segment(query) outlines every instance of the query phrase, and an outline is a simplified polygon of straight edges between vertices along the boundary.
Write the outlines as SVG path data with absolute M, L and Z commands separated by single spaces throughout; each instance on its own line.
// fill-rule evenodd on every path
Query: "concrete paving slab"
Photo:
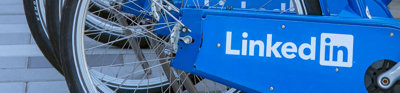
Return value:
M 30 30 L 28 24 L 1 24 L 0 27 L 0 34 L 7 33 L 30 33 Z
M 33 57 L 29 57 L 28 60 L 29 58 L 28 64 L 28 68 L 52 68 L 52 66 L 47 59 L 43 56 L 37 56 Z
M 17 45 L 30 44 L 31 34 L 29 33 L 2 33 L 4 34 L 0 34 L 0 45 Z
M 24 56 L 43 56 L 43 55 L 37 46 L 38 45 L 0 45 L 0 51 L 3 51 L 1 52 L 0 53 L 0 57 L 7 57 Z
M 0 69 L 0 82 L 20 82 L 37 81 L 60 81 L 64 80 L 64 77 L 60 74 L 53 68 L 32 68 L 28 69 Z
M 25 15 L 0 15 L 0 24 L 27 24 L 26 18 Z
M 0 57 L 0 69 L 9 68 L 19 68 L 23 69 L 27 68 L 27 64 L 28 60 L 27 57 Z
M 11 14 L 24 15 L 24 10 L 23 6 L 19 5 L 0 5 L 0 11 L 1 9 L 0 14 L 4 14 L 9 15 Z
M 24 0 L 2 0 L 2 3 L 1 1 L 0 5 L 21 5 L 22 7 L 23 3 L 22 1 Z
M 24 82 L 1 82 L 0 85 L 0 92 L 3 93 L 25 93 L 26 85 L 26 83 Z
M 67 85 L 65 81 L 47 81 L 43 82 L 28 82 L 27 88 L 27 92 L 25 93 L 69 93 L 69 91 L 67 87 Z

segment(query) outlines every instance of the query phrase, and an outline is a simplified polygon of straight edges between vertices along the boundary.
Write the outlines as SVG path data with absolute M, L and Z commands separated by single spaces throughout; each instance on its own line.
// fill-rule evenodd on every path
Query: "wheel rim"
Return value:
M 91 59 L 87 59 L 88 55 L 92 55 L 101 52 L 100 48 L 104 48 L 108 49 L 107 51 L 113 50 L 113 47 L 106 44 L 102 44 L 97 42 L 92 42 L 96 39 L 90 39 L 83 37 L 85 32 L 78 26 L 84 24 L 81 22 L 76 22 L 81 24 L 76 24 L 77 28 L 75 35 L 75 41 L 76 50 L 86 50 L 84 51 L 76 51 L 77 57 L 78 66 L 80 74 L 84 79 L 83 79 L 82 83 L 86 82 L 90 82 L 92 84 L 86 84 L 84 85 L 95 86 L 101 91 L 109 91 L 113 89 L 109 87 L 117 88 L 114 90 L 121 89 L 134 89 L 134 91 L 144 89 L 148 91 L 148 89 L 158 88 L 169 84 L 167 78 L 160 73 L 158 74 L 145 75 L 149 73 L 146 73 L 142 67 L 142 71 L 138 70 L 138 71 L 133 70 L 134 74 L 142 73 L 138 75 L 142 75 L 140 80 L 134 80 L 133 75 L 125 75 L 133 80 L 122 79 L 117 75 L 115 76 L 103 71 L 112 71 L 117 69 L 109 67 L 107 69 L 103 66 L 98 67 L 89 65 Z M 147 36 L 149 37 L 153 37 L 154 40 L 167 45 L 169 44 L 164 40 L 168 40 L 166 38 L 162 39 L 154 34 L 150 34 L 154 36 Z M 124 63 L 124 67 L 116 67 L 120 69 L 126 67 L 134 69 L 141 68 L 139 67 L 128 64 L 130 63 Z M 151 66 L 151 70 L 160 70 L 161 65 L 155 65 Z M 92 44 L 91 49 L 87 47 L 91 45 L 86 43 L 90 41 L 93 43 L 98 43 L 96 44 Z M 128 53 L 125 53 L 124 56 L 134 56 Z M 88 90 L 94 90 L 97 88 L 88 88 Z M 148 52 L 153 54 L 157 54 L 153 51 Z M 146 58 L 150 58 L 151 55 L 146 55 Z M 129 51 L 129 49 L 120 49 L 125 51 Z M 82 20 L 82 17 L 78 17 L 78 20 Z M 172 59 L 172 57 L 169 57 L 165 59 Z M 136 32 L 138 33 L 142 33 L 144 36 L 143 32 Z M 168 61 L 163 64 L 169 63 Z M 147 30 L 146 28 L 141 30 Z M 87 54 L 85 55 L 79 55 L 81 54 Z M 145 61 L 149 63 L 149 60 Z M 146 75 L 146 79 L 142 79 L 145 77 Z M 122 83 L 119 86 L 118 83 Z M 93 85 L 97 83 L 99 85 Z M 104 87 L 105 84 L 108 87 Z M 88 39 L 89 41 L 84 41 Z M 106 54 L 105 52 L 101 54 Z M 102 83 L 103 84 L 99 84 L 99 82 Z M 135 62 L 131 62 L 136 64 Z M 115 52 L 116 48 L 114 51 Z M 160 64 L 162 63 L 157 63 Z
M 131 90 L 135 92 L 143 90 L 148 91 L 151 89 L 157 88 L 164 92 L 163 86 L 167 86 L 167 89 L 171 89 L 171 87 L 175 81 L 185 82 L 186 80 L 190 81 L 190 79 L 186 78 L 175 79 L 174 81 L 167 81 L 171 80 L 165 76 L 165 71 L 162 67 L 163 64 L 169 64 L 170 60 L 174 58 L 173 56 L 169 56 L 158 58 L 166 51 L 174 51 L 173 46 L 170 42 L 170 35 L 161 37 L 153 33 L 156 30 L 161 30 L 153 27 L 147 29 L 148 24 L 143 25 L 135 22 L 140 18 L 145 16 L 143 15 L 136 16 L 135 19 L 124 13 L 113 7 L 107 7 L 111 9 L 103 9 L 106 11 L 114 11 L 120 18 L 124 18 L 132 23 L 127 26 L 138 27 L 133 29 L 127 27 L 120 24 L 111 23 L 107 20 L 113 20 L 117 23 L 121 23 L 119 19 L 113 15 L 108 16 L 112 16 L 106 20 L 97 20 L 108 23 L 103 25 L 107 27 L 107 29 L 97 29 L 100 30 L 116 30 L 120 31 L 127 30 L 136 34 L 122 36 L 118 39 L 103 44 L 103 43 L 96 42 L 96 38 L 92 39 L 87 39 L 84 28 L 85 21 L 84 18 L 88 13 L 88 21 L 94 18 L 89 18 L 89 16 L 96 13 L 92 13 L 80 12 L 76 18 L 77 20 L 76 31 L 73 35 L 76 44 L 74 50 L 80 50 L 75 52 L 78 64 L 77 69 L 80 73 L 78 73 L 82 78 L 81 85 L 92 86 L 87 88 L 90 90 L 97 91 L 96 89 L 103 91 L 114 91 L 126 89 Z M 143 49 L 140 51 L 148 51 L 149 54 L 145 55 L 143 54 L 147 59 L 143 62 L 137 59 L 134 61 L 125 62 L 124 57 L 133 58 L 128 56 L 135 56 L 139 55 L 132 52 L 136 50 L 125 48 L 117 48 L 109 45 L 119 40 L 132 39 L 132 38 L 137 39 L 142 36 L 146 37 L 146 42 L 152 46 L 148 49 Z M 109 59 L 122 59 L 118 55 L 108 59 L 112 53 L 118 52 L 119 51 L 123 51 L 115 54 L 122 56 L 123 61 L 118 62 L 114 61 L 109 62 L 108 66 L 115 66 L 115 64 L 121 64 L 116 67 L 110 67 L 106 68 L 103 63 L 101 66 L 97 66 L 92 62 L 100 62 Z M 167 26 L 163 26 L 171 31 L 179 23 L 179 19 L 178 22 L 172 22 L 165 21 Z M 86 11 L 90 8 L 89 4 L 90 0 L 83 0 L 85 3 L 81 4 L 87 6 L 84 8 L 77 8 L 81 11 Z M 124 75 L 118 72 L 111 74 L 104 71 L 124 71 L 127 69 L 132 71 Z M 150 69 L 144 69 L 138 66 L 145 62 L 150 63 Z M 171 70 L 173 75 L 178 77 L 182 75 L 179 71 Z M 162 18 L 169 15 L 162 10 L 160 20 L 166 20 Z M 150 76 L 145 70 L 160 71 L 154 75 L 154 71 Z M 103 55 L 99 57 L 89 58 L 88 57 L 97 54 L 108 54 L 105 56 Z M 217 86 L 217 83 L 213 82 L 213 84 L 222 90 L 226 90 L 226 86 L 221 87 Z M 129 42 L 126 42 L 126 45 L 133 45 Z M 168 62 L 160 62 L 160 60 L 165 60 Z M 158 59 L 151 58 L 150 56 L 154 56 Z M 178 89 L 184 89 L 181 85 Z M 153 23 L 160 25 L 164 23 Z M 138 28 L 142 30 L 133 31 Z M 156 62 L 151 63 L 151 59 Z M 143 8 L 144 11 L 149 8 Z M 93 20 L 89 22 L 97 22 Z M 151 42 L 155 42 L 155 46 Z M 85 31 L 91 30 L 90 28 Z M 98 35 L 102 35 L 100 32 Z M 202 85 L 206 87 L 208 85 Z M 135 77 L 132 73 L 136 75 Z M 106 49 L 108 50 L 101 50 Z

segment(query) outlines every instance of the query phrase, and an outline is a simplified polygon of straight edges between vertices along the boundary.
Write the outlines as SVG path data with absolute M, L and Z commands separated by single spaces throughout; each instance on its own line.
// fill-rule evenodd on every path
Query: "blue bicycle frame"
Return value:
M 286 93 L 299 92 L 366 92 L 364 79 L 365 73 L 369 66 L 375 62 L 381 60 L 387 60 L 400 61 L 400 36 L 400 22 L 392 18 L 392 17 L 386 6 L 390 0 L 320 0 L 322 15 L 297 15 L 293 13 L 285 13 L 270 11 L 259 11 L 255 8 L 226 10 L 197 8 L 191 7 L 182 8 L 180 12 L 182 21 L 192 32 L 181 33 L 181 36 L 192 36 L 195 42 L 188 44 L 179 41 L 179 48 L 176 56 L 171 63 L 171 66 L 200 76 L 250 93 L 257 92 L 282 92 Z

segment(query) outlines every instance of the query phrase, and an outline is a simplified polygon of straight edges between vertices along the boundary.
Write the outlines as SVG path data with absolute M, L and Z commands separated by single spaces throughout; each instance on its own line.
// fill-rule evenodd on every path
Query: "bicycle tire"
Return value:
M 59 59 L 54 55 L 56 54 L 54 50 L 50 40 L 47 35 L 45 30 L 47 29 L 42 26 L 43 25 L 44 25 L 41 21 L 43 20 L 39 18 L 37 18 L 41 15 L 37 15 L 39 11 L 38 12 L 37 6 L 35 3 L 38 1 L 36 0 L 23 0 L 24 9 L 27 22 L 30 29 L 32 35 L 37 45 L 43 54 L 44 56 L 50 63 L 58 72 L 62 73 L 61 66 L 59 62 Z
M 63 56 L 63 58 L 61 58 L 63 66 L 64 75 L 66 76 L 65 78 L 67 82 L 69 89 L 70 92 L 73 93 L 84 93 L 82 92 L 88 93 L 87 90 L 82 87 L 81 86 L 81 80 L 80 82 L 78 78 L 80 78 L 79 76 L 75 74 L 77 72 L 69 69 L 76 69 L 76 67 L 70 62 L 74 62 L 74 56 L 72 51 L 67 51 L 65 50 L 70 50 L 74 47 L 72 47 L 72 43 L 62 43 L 62 44 L 60 47 L 60 52 L 62 52 L 61 56 Z M 68 36 L 72 35 L 71 30 L 72 32 L 73 25 L 73 21 L 61 21 L 61 30 L 60 34 L 62 34 L 61 37 L 60 41 L 63 42 L 67 42 L 72 40 L 70 39 L 63 39 L 62 40 L 63 36 Z M 64 14 L 75 15 L 75 12 L 70 10 L 75 10 L 77 6 L 78 0 L 66 0 L 65 4 L 64 5 L 68 7 L 63 7 L 62 11 L 63 11 Z M 74 16 L 61 16 L 61 20 L 73 20 L 74 18 Z

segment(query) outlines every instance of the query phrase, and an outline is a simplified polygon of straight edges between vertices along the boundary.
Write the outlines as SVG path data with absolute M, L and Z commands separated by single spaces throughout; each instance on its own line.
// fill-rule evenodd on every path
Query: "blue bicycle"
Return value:
M 399 39 L 400 22 L 394 19 L 386 6 L 391 0 L 103 0 L 66 0 L 61 14 L 61 22 L 59 29 L 60 40 L 58 49 L 63 72 L 71 92 L 152 92 L 156 93 L 163 92 L 187 92 L 191 93 L 206 92 L 306 92 L 397 92 L 399 88 L 400 64 L 395 64 L 399 59 Z M 119 45 L 115 45 L 118 41 Z

